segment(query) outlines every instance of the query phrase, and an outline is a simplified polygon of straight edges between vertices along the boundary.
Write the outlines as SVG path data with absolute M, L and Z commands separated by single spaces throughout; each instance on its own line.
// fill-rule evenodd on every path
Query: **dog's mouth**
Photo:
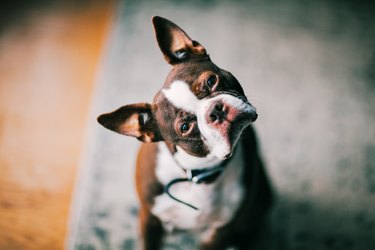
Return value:
M 241 135 L 244 129 L 257 119 L 257 115 L 256 110 L 246 99 L 228 94 L 222 94 L 206 100 L 202 104 L 198 113 L 198 122 L 204 140 L 214 155 L 219 158 L 226 159 L 232 155 L 233 150 Z

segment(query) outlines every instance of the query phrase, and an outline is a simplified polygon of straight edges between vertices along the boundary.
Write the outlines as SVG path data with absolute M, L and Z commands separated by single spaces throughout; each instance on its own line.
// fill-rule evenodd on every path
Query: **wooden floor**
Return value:
M 82 1 L 86 4 L 78 4 L 73 1 L 69 4 L 44 6 L 24 11 L 16 20 L 11 20 L 2 27 L 0 35 L 0 249 L 63 249 L 67 232 L 68 216 L 81 148 L 86 120 L 95 76 L 102 47 L 110 25 L 113 3 L 109 1 L 99 4 L 92 1 Z

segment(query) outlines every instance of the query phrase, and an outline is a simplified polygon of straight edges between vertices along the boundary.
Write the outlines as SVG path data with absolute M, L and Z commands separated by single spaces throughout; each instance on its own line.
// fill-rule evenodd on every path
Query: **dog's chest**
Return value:
M 195 210 L 172 199 L 165 193 L 156 197 L 151 212 L 160 219 L 167 230 L 180 229 L 208 229 L 208 224 L 211 227 L 219 227 L 227 223 L 232 219 L 243 199 L 244 190 L 241 180 L 243 170 L 242 153 L 240 149 L 233 155 L 233 158 L 227 165 L 224 171 L 215 182 L 208 184 L 197 184 L 190 182 L 183 182 L 173 185 L 170 189 L 170 193 L 177 198 L 198 208 L 200 210 Z M 156 171 L 156 175 L 159 181 L 164 185 L 176 178 L 182 178 L 187 177 L 185 173 L 176 163 L 169 152 L 164 143 L 160 143 L 157 161 Z

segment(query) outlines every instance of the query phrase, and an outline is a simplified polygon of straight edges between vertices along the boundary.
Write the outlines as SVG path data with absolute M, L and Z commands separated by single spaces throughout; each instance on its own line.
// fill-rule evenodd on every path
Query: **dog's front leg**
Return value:
M 208 231 L 202 240 L 199 249 L 204 250 L 227 250 L 231 249 L 240 250 L 246 250 L 253 249 L 253 235 L 251 231 L 239 231 L 234 228 L 230 226 L 226 226 L 222 228 L 215 229 Z
M 157 250 L 161 249 L 162 240 L 164 232 L 161 222 L 158 218 L 151 214 L 149 210 L 147 209 L 142 208 L 140 212 L 140 225 L 142 241 L 143 244 L 142 249 L 147 250 Z
M 232 245 L 235 235 L 227 228 L 213 229 L 213 228 L 204 233 L 199 249 L 204 250 L 225 250 Z

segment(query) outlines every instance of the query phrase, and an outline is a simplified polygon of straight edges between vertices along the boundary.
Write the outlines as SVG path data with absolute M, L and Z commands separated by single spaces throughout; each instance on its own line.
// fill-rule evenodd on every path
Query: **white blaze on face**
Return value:
M 195 95 L 192 92 L 189 87 L 187 83 L 183 82 L 184 81 L 177 80 L 172 83 L 168 89 L 163 89 L 163 92 L 165 96 L 175 107 L 180 108 L 186 111 L 191 112 L 196 115 L 196 110 L 199 103 L 199 101 Z
M 210 155 L 216 156 L 217 158 L 222 159 L 231 153 L 232 148 L 227 139 L 215 128 L 209 125 L 205 117 L 212 103 L 220 100 L 234 108 L 244 112 L 255 112 L 255 108 L 240 99 L 228 94 L 221 94 L 211 98 L 206 98 L 199 100 L 190 89 L 188 84 L 180 80 L 173 81 L 169 88 L 162 90 L 166 98 L 176 107 L 192 113 L 197 116 L 197 122 L 204 141 L 210 149 Z M 182 158 L 186 158 L 187 152 L 182 153 L 182 149 L 176 153 L 182 156 Z

